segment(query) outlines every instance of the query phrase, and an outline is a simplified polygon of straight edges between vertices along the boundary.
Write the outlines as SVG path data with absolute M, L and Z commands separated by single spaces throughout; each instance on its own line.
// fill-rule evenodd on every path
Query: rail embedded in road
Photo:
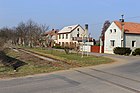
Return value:
M 134 88 L 121 84 L 118 83 L 104 78 L 99 76 L 90 74 L 86 72 L 78 70 L 75 70 L 75 71 L 85 75 L 89 76 L 93 78 L 95 78 L 102 81 L 112 84 L 117 86 L 128 90 L 133 92 L 140 93 L 140 90 Z M 112 74 L 110 75 L 116 76 L 118 75 L 114 75 Z M 121 78 L 127 79 L 129 78 L 125 78 L 123 77 Z M 135 83 L 136 81 L 137 80 L 133 80 Z M 130 80 L 133 81 L 131 80 L 133 79 L 128 79 Z M 99 70 L 98 72 L 100 72 Z M 106 72 L 106 74 L 107 74 L 107 73 Z

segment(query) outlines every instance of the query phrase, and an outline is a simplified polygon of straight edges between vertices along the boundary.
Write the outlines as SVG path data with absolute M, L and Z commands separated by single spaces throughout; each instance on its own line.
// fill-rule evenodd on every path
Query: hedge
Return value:
M 136 48 L 132 53 L 132 55 L 137 56 L 135 55 L 140 55 L 140 48 Z
M 115 54 L 124 55 L 130 55 L 130 54 L 132 50 L 129 48 L 121 47 L 117 47 L 113 49 L 113 50 Z
M 60 49 L 64 49 L 62 46 L 58 45 L 54 46 L 53 47 L 53 48 Z

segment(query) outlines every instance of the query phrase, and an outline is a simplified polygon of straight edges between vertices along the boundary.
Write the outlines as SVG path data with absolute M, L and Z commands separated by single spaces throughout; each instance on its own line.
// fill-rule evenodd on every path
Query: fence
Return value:
M 91 52 L 100 53 L 100 47 L 100 46 L 91 46 Z M 104 49 L 105 48 L 101 47 L 102 49 L 101 48 L 102 51 L 101 52 L 104 53 Z

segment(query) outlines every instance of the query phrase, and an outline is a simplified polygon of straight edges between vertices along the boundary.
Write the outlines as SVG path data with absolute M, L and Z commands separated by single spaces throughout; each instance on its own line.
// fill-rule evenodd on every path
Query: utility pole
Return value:
M 83 58 L 84 53 L 83 48 L 84 50 L 84 35 L 82 35 L 82 57 L 80 58 Z
M 124 47 L 125 47 L 125 37 L 124 33 L 125 35 L 124 28 L 124 15 L 120 15 L 123 17 L 119 20 L 121 21 L 121 25 L 122 29 L 120 30 L 122 30 L 121 39 L 121 46 Z

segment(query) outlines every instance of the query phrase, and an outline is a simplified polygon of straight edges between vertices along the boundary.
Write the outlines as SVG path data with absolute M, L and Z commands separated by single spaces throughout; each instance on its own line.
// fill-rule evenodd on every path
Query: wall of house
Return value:
M 79 33 L 79 37 L 82 37 L 81 33 L 82 35 L 84 32 L 84 31 L 81 26 L 79 26 L 74 30 L 72 31 L 71 36 L 72 37 L 77 37 L 78 31 Z M 79 28 L 79 32 L 78 30 Z
M 113 54 L 113 49 L 116 47 L 121 47 L 121 31 L 115 23 L 113 22 L 110 26 L 105 33 L 105 37 L 104 46 L 104 53 L 109 53 Z M 111 40 L 112 40 L 116 41 L 114 42 L 114 46 L 111 46 Z M 115 30 L 114 29 L 116 29 L 116 33 Z M 112 33 L 111 31 L 112 29 Z
M 67 33 L 68 34 L 68 38 L 66 38 L 66 33 L 63 34 L 59 34 L 58 37 L 58 42 L 71 42 L 70 36 L 71 38 L 71 33 Z M 61 35 L 61 38 L 59 38 L 59 35 Z M 64 34 L 64 38 L 62 38 L 63 36 Z
M 63 41 L 65 44 L 66 42 L 70 43 L 71 42 L 76 43 L 74 42 L 79 43 L 77 41 L 73 42 L 72 37 L 77 37 L 78 31 L 79 28 L 79 37 L 83 37 L 80 35 L 85 32 L 84 31 L 81 26 L 78 26 L 77 28 L 70 33 L 63 33 L 58 35 L 58 44 L 60 41 L 61 45 L 60 43 L 61 46 Z M 68 38 L 66 40 L 66 34 L 68 34 Z M 59 35 L 61 35 L 61 39 L 59 39 Z M 64 34 L 64 38 L 62 38 L 63 36 Z
M 139 35 L 137 34 L 125 34 L 125 38 L 126 42 L 125 40 L 126 46 L 127 47 L 129 47 L 133 50 L 137 48 L 140 48 L 140 33 Z M 132 47 L 132 41 L 136 41 L 136 46 L 134 47 Z

